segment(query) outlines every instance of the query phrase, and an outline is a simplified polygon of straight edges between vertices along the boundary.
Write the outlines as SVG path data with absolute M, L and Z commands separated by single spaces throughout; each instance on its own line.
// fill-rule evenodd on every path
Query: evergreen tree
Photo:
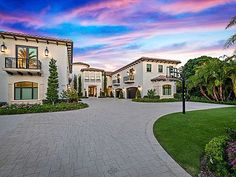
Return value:
M 73 84 L 75 90 L 77 91 L 77 80 L 78 80 L 76 75 L 74 75 Z
M 104 89 L 104 96 L 108 96 L 107 89 L 107 79 L 105 71 L 104 74 L 104 87 L 103 85 Z
M 123 90 L 120 90 L 119 97 L 119 99 L 124 99 Z
M 52 58 L 49 63 L 49 70 L 48 85 L 47 90 L 46 97 L 49 102 L 53 104 L 58 100 L 58 87 L 59 89 L 58 73 L 56 64 L 56 60 L 55 60 Z
M 78 94 L 81 98 L 82 94 L 82 85 L 81 76 L 79 76 L 78 81 Z

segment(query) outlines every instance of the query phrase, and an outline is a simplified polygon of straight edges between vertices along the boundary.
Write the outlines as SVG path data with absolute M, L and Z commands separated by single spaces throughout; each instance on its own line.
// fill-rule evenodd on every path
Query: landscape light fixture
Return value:
M 48 48 L 46 46 L 45 52 L 45 56 L 48 56 L 49 52 Z
M 5 52 L 7 48 L 4 42 L 3 43 L 1 46 L 1 52 Z

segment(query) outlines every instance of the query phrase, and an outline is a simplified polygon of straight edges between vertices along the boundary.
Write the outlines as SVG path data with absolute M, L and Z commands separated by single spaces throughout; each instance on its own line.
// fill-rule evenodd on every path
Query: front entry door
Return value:
M 95 86 L 89 86 L 89 97 L 96 97 L 97 95 L 97 87 Z

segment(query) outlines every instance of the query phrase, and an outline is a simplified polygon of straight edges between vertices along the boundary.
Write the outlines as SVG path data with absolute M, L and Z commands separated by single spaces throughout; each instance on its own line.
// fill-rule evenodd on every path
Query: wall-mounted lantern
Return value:
M 7 48 L 4 42 L 3 43 L 1 46 L 1 52 L 5 52 Z
M 128 77 L 130 73 L 129 72 L 128 70 L 127 73 Z
M 141 91 L 142 89 L 142 87 L 140 86 L 138 86 L 138 90 Z
M 46 46 L 45 52 L 45 56 L 48 56 L 49 52 L 48 48 Z

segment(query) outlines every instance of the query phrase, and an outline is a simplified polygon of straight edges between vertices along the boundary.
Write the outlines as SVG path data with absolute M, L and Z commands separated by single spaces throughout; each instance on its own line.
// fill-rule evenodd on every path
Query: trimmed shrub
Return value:
M 156 90 L 154 89 L 150 89 L 149 91 L 148 89 L 147 96 L 149 98 L 154 98 L 156 95 Z
M 121 90 L 119 94 L 119 99 L 124 99 L 123 90 Z
M 229 174 L 227 168 L 227 163 L 225 160 L 225 152 L 226 144 L 227 140 L 229 140 L 228 136 L 221 136 L 213 138 L 206 146 L 205 149 L 205 153 L 207 160 L 207 164 L 206 164 L 210 170 L 211 171 L 217 176 L 221 177 L 222 176 L 229 176 Z
M 141 93 L 139 89 L 137 89 L 135 97 L 137 99 L 141 98 Z
M 180 93 L 175 93 L 174 96 L 175 99 L 182 100 L 182 94 Z
M 80 109 L 88 107 L 88 105 L 84 103 L 55 103 L 54 105 L 50 104 L 41 104 L 43 105 L 37 104 L 19 104 L 7 106 L 3 108 L 0 108 L 0 115 L 4 115 L 19 114 L 34 113 L 51 112 L 63 111 Z
M 62 98 L 60 99 L 67 100 L 70 102 L 78 102 L 79 100 L 78 92 L 74 89 L 72 87 L 71 89 L 63 90 L 60 96 Z
M 163 99 L 159 99 L 159 97 L 155 98 L 149 98 L 145 97 L 147 98 L 132 99 L 132 101 L 137 102 L 148 102 L 152 103 L 163 102 L 176 102 L 180 100 L 173 99 L 175 98 Z

